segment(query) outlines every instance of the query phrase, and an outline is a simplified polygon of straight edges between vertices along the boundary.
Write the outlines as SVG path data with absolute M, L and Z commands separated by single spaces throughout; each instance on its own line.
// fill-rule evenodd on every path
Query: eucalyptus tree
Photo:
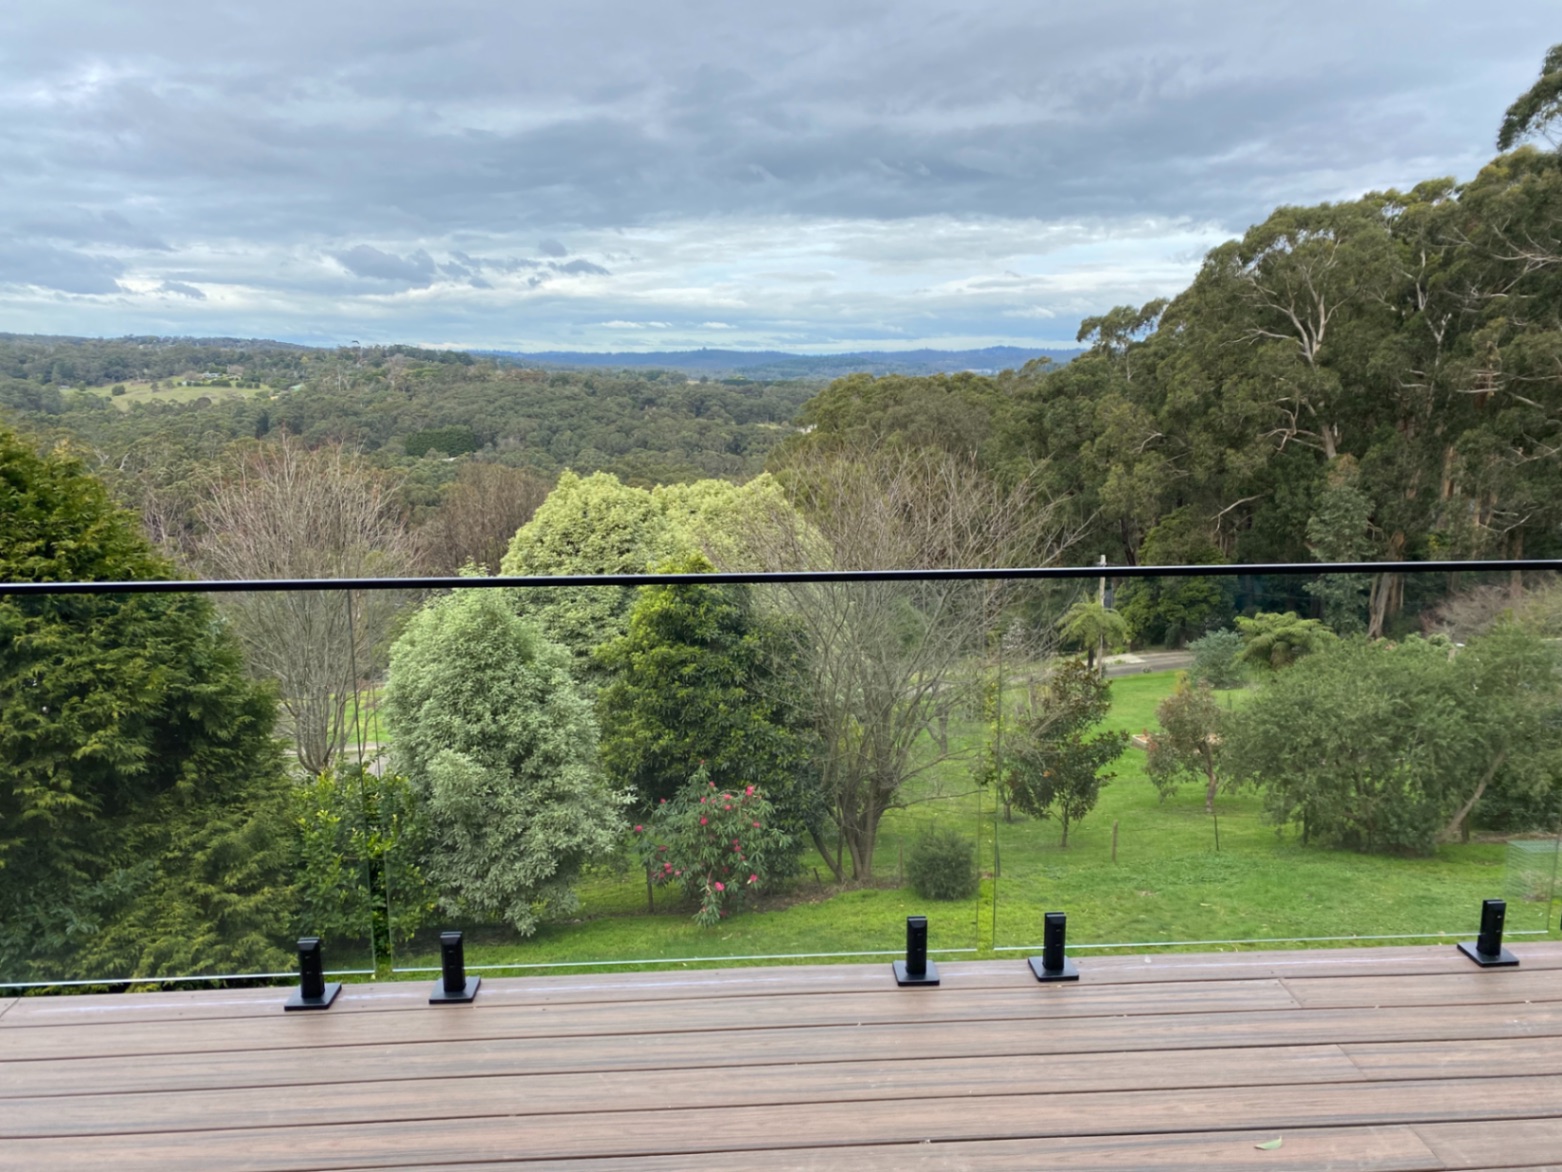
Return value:
M 1544 58 L 1538 80 L 1513 102 L 1506 111 L 1497 136 L 1498 151 L 1508 151 L 1524 138 L 1536 135 L 1549 137 L 1555 124 L 1562 120 L 1562 43 L 1551 47 Z

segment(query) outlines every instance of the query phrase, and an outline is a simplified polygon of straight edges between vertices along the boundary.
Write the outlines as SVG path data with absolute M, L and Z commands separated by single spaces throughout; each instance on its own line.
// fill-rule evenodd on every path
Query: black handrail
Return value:
M 1346 574 L 1562 571 L 1562 558 L 1392 562 L 1284 563 L 1148 566 L 1103 565 L 987 568 L 811 571 L 750 571 L 698 573 L 597 574 L 545 576 L 453 576 L 388 578 L 163 580 L 72 582 L 0 582 L 0 596 L 71 594 L 138 594 L 191 592 L 219 593 L 339 590 L 437 590 L 489 588 L 635 587 L 651 585 L 708 584 L 820 583 L 1012 580 L 1061 580 L 1109 578 Z

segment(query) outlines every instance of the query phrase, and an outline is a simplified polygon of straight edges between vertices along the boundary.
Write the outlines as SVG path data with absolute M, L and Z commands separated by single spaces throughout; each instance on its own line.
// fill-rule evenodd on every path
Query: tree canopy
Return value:
M 280 754 L 271 737 L 276 705 L 269 688 L 246 678 L 238 647 L 206 598 L 185 594 L 47 595 L 0 599 L 0 912 L 0 972 L 55 977 L 112 970 L 128 975 L 274 964 L 290 915 L 281 855 L 268 847 L 283 793 Z M 79 461 L 62 448 L 41 456 L 14 433 L 0 429 L 0 578 L 16 582 L 165 578 L 170 569 Z

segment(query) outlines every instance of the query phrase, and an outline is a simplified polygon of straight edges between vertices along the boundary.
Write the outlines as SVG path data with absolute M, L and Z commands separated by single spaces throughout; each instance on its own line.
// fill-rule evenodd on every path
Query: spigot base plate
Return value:
M 1494 956 L 1489 954 L 1481 953 L 1474 942 L 1462 942 L 1457 945 L 1458 950 L 1481 967 L 1511 967 L 1520 965 L 1519 959 L 1506 948 L 1502 948 L 1498 954 Z
M 898 960 L 893 963 L 893 970 L 897 984 L 901 986 L 936 986 L 940 984 L 940 978 L 936 964 L 931 961 L 927 961 L 925 973 L 918 975 L 908 973 L 906 962 L 902 960 Z
M 304 998 L 301 988 L 295 988 L 283 1008 L 287 1011 L 328 1009 L 342 989 L 341 982 L 330 982 L 325 984 L 323 995 L 318 998 Z
M 469 1003 L 474 1000 L 481 982 L 481 976 L 471 976 L 466 979 L 464 989 L 454 992 L 447 992 L 444 987 L 443 981 L 436 981 L 429 999 L 429 1004 Z
M 1067 958 L 1064 959 L 1062 968 L 1057 970 L 1049 970 L 1044 967 L 1042 956 L 1033 956 L 1028 959 L 1029 965 L 1037 980 L 1041 982 L 1056 982 L 1079 981 L 1079 972 L 1073 961 Z

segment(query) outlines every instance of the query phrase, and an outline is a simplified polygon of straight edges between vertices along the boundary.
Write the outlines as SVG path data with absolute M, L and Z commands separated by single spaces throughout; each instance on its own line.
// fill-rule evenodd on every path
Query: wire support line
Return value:
M 107 977 L 87 979 L 49 980 L 26 982 L 0 982 L 0 990 L 14 989 L 63 988 L 122 985 L 160 985 L 195 982 L 211 982 L 233 980 L 255 980 L 298 979 L 299 973 L 295 971 L 186 975 L 159 977 Z M 327 977 L 358 976 L 375 976 L 375 969 L 354 969 L 350 970 L 327 970 L 322 974 Z
M 903 949 L 791 954 L 775 954 L 595 960 L 589 961 L 523 962 L 485 965 L 467 964 L 467 971 L 484 971 L 602 967 L 775 960 L 799 960 L 888 956 L 901 958 L 906 953 Z M 972 948 L 928 948 L 928 955 L 976 954 L 980 949 Z M 397 974 L 416 974 L 439 973 L 442 969 L 435 967 L 393 968 L 391 972 Z
M 1193 946 L 1319 943 L 1332 942 L 1407 940 L 1441 940 L 1466 939 L 1475 934 L 1473 930 L 1464 931 L 1371 935 L 1366 934 L 1312 937 L 1243 938 L 1199 940 L 1147 941 L 1131 941 L 1118 943 L 1077 943 L 1068 941 L 1068 951 L 1087 950 L 1155 948 Z M 994 946 L 992 952 L 1040 951 L 1044 945 L 1035 943 L 1018 945 Z M 1508 929 L 1506 936 L 1547 936 L 1549 929 Z

